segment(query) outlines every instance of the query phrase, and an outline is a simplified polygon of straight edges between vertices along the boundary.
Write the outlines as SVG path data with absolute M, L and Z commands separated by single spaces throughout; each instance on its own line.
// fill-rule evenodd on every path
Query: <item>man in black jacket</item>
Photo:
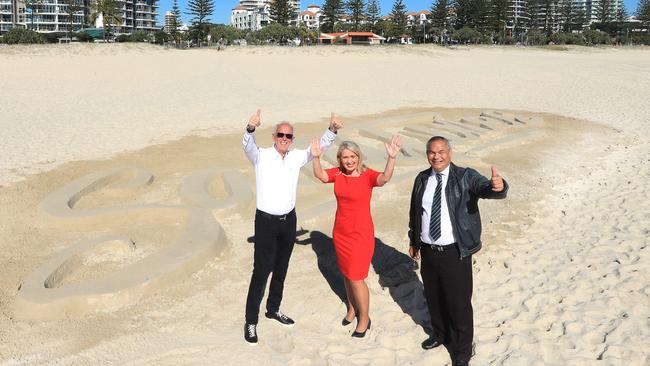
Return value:
M 441 136 L 433 136 L 427 143 L 427 158 L 431 167 L 419 173 L 415 180 L 411 198 L 409 220 L 410 256 L 415 259 L 421 259 L 421 274 L 433 329 L 432 336 L 422 343 L 423 349 L 432 349 L 443 344 L 450 350 L 453 366 L 468 365 L 472 354 L 473 328 L 473 312 L 471 303 L 472 289 L 472 268 L 471 255 L 479 251 L 481 247 L 481 223 L 478 206 L 478 198 L 501 199 L 506 197 L 508 186 L 492 166 L 492 176 L 489 180 L 473 169 L 459 167 L 451 163 L 452 149 L 448 140 Z

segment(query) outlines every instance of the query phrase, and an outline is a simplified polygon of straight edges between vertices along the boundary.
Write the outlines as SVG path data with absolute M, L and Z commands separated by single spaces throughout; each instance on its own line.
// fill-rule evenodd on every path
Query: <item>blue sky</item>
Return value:
M 215 11 L 210 20 L 214 23 L 228 24 L 231 10 L 240 2 L 237 0 L 215 0 Z M 417 11 L 431 8 L 432 0 L 403 0 L 406 6 L 408 11 Z M 171 10 L 173 0 L 159 0 L 159 10 L 160 14 L 158 20 L 158 24 L 164 25 L 164 15 L 166 11 Z M 382 14 L 386 14 L 390 12 L 394 0 L 380 0 Z M 624 0 L 628 13 L 633 14 L 638 5 L 638 0 Z M 184 22 L 189 23 L 190 17 L 184 14 L 186 7 L 187 0 L 178 0 L 179 6 L 183 12 L 182 17 Z M 301 10 L 306 9 L 306 6 L 313 3 L 322 6 L 325 0 L 319 0 L 309 1 L 301 0 Z

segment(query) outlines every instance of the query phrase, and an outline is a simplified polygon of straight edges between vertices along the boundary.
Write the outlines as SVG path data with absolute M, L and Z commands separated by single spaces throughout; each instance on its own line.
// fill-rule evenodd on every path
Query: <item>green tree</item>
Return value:
M 585 18 L 585 12 L 583 7 L 575 3 L 574 0 L 560 0 L 559 7 L 559 13 L 562 31 L 571 33 L 574 30 L 581 30 L 586 21 Z
M 274 0 L 270 2 L 269 12 L 271 21 L 282 25 L 287 26 L 295 17 L 295 11 L 293 8 L 292 3 L 288 0 Z
M 9 30 L 1 39 L 3 43 L 10 44 L 40 44 L 45 42 L 42 35 L 34 31 L 23 28 L 16 27 Z
M 450 5 L 448 0 L 437 0 L 432 4 L 431 11 L 431 18 L 432 32 L 439 38 L 441 42 L 447 32 L 449 24 L 448 17 L 449 19 L 449 13 Z
M 208 26 L 209 17 L 214 13 L 214 0 L 189 0 L 187 4 L 188 8 L 187 14 L 193 16 L 192 21 L 193 34 L 198 44 L 205 39 L 208 31 Z
M 620 23 L 628 21 L 629 16 L 623 3 L 622 2 L 620 8 L 619 6 L 616 12 L 615 20 Z
M 243 29 L 239 29 L 232 26 L 219 24 L 217 25 L 213 25 L 210 30 L 210 34 L 213 40 L 217 40 L 222 39 L 225 41 L 230 42 L 238 39 L 242 39 L 246 38 L 247 31 Z
M 635 14 L 636 14 L 637 19 L 645 23 L 650 23 L 650 0 L 640 0 Z
M 365 10 L 366 4 L 365 6 L 364 0 L 350 0 L 345 4 L 348 10 L 353 24 L 353 30 L 358 32 L 360 23 L 361 23 L 365 16 Z
M 494 33 L 504 37 L 505 33 L 507 20 L 508 0 L 492 0 L 489 6 L 488 18 L 489 20 L 489 26 Z
M 613 21 L 615 16 L 614 7 L 615 5 L 613 0 L 600 0 L 596 5 L 594 12 L 596 16 L 596 21 L 600 23 L 608 23 Z
M 326 0 L 323 6 L 322 10 L 322 14 L 321 31 L 326 32 L 333 32 L 335 27 L 343 13 L 343 4 L 341 0 Z
M 380 19 L 381 15 L 381 10 L 380 5 L 378 0 L 369 0 L 367 4 L 366 12 L 366 16 L 368 21 L 371 25 L 371 29 L 373 32 L 377 32 L 376 25 Z
M 66 11 L 68 23 L 68 38 L 72 38 L 72 32 L 74 31 L 73 26 L 74 28 L 74 18 L 75 14 L 83 11 L 84 7 L 82 2 L 78 0 L 67 0 L 67 4 Z M 83 25 L 83 20 L 82 23 Z
M 546 9 L 545 4 L 547 0 L 528 0 L 527 5 L 528 24 L 527 25 L 529 30 L 536 29 L 534 30 L 545 29 Z
M 119 27 L 122 21 L 121 15 L 120 4 L 115 0 L 98 0 L 93 4 L 89 19 L 92 24 L 98 17 L 102 16 L 103 34 L 103 39 L 106 40 L 107 35 L 110 31 L 113 24 Z
M 174 0 L 171 13 L 172 13 L 173 17 L 172 23 L 171 34 L 172 39 L 176 42 L 180 41 L 179 32 L 179 28 L 182 22 L 181 17 L 181 13 L 180 9 L 178 5 L 178 0 Z M 159 35 L 158 39 L 162 39 Z
M 393 27 L 390 35 L 393 37 L 401 37 L 405 35 L 407 26 L 406 8 L 402 0 L 395 0 L 390 15 L 392 19 Z
M 455 0 L 454 6 L 456 10 L 456 17 L 455 28 L 458 29 L 462 28 L 466 26 L 470 27 L 473 26 L 472 21 L 471 15 L 472 11 L 472 4 L 473 0 Z

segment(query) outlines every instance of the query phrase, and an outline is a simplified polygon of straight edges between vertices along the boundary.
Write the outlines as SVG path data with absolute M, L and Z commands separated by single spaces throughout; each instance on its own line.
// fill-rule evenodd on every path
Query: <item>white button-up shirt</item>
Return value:
M 256 144 L 254 134 L 246 132 L 243 137 L 242 144 L 247 157 L 254 166 L 256 178 L 256 208 L 262 211 L 274 215 L 283 215 L 292 211 L 295 207 L 297 186 L 301 167 L 311 161 L 312 157 L 310 149 L 293 149 L 287 152 L 284 158 L 274 147 L 266 148 L 259 148 Z M 324 152 L 331 146 L 337 135 L 327 129 L 320 139 L 321 148 Z
M 447 202 L 445 191 L 449 175 L 449 165 L 441 173 L 442 194 L 441 197 L 441 237 L 437 240 L 433 240 L 430 235 L 430 220 L 433 200 L 437 184 L 436 173 L 433 169 L 431 174 L 427 181 L 426 188 L 422 200 L 422 206 L 423 210 L 422 215 L 421 235 L 420 238 L 423 243 L 438 245 L 448 245 L 457 242 L 454 238 Z

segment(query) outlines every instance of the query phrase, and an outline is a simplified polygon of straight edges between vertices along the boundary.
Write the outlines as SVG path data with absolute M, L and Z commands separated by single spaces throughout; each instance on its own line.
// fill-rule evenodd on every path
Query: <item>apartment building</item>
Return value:
M 81 9 L 73 14 L 69 14 L 69 0 L 41 0 L 30 6 L 23 0 L 0 0 L 0 32 L 4 33 L 14 27 L 21 27 L 40 32 L 64 32 L 70 29 L 75 30 L 94 26 L 99 28 L 103 27 L 101 14 L 93 25 L 87 23 L 93 6 L 93 0 L 78 0 Z M 112 24 L 117 33 L 131 33 L 138 30 L 153 31 L 157 29 L 156 20 L 158 9 L 157 0 L 123 0 L 118 2 L 118 7 L 122 20 L 121 24 Z
M 318 5 L 310 4 L 307 8 L 307 10 L 303 11 L 299 14 L 298 23 L 300 24 L 304 24 L 308 29 L 313 30 L 318 30 L 320 27 L 320 19 L 322 15 L 321 9 Z
M 270 24 L 270 0 L 240 0 L 239 5 L 232 9 L 230 23 L 234 28 L 253 30 L 253 31 L 258 30 Z M 296 11 L 296 16 L 300 6 L 300 0 L 291 0 L 291 4 Z M 295 24 L 299 21 L 297 17 L 291 24 Z

